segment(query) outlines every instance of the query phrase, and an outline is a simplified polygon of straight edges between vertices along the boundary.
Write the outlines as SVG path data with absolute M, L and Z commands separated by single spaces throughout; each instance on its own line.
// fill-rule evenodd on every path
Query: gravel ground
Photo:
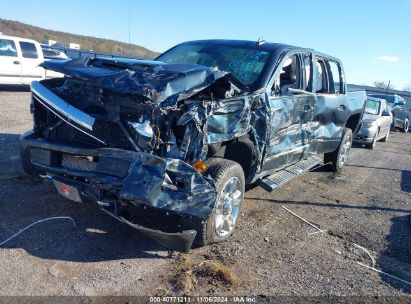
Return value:
M 386 296 L 411 295 L 411 286 L 370 270 L 358 264 L 372 265 L 372 261 L 367 252 L 356 245 L 366 248 L 375 261 L 375 267 L 390 274 L 411 282 L 411 226 L 409 216 L 411 212 L 411 134 L 393 132 L 388 143 L 379 142 L 373 151 L 359 147 L 352 149 L 349 163 L 342 174 L 334 175 L 321 168 L 302 176 L 270 194 L 258 186 L 248 191 L 237 231 L 228 242 L 192 250 L 189 254 L 169 254 L 166 250 L 123 224 L 116 222 L 91 205 L 82 205 L 66 200 L 58 195 L 50 182 L 30 179 L 23 174 L 19 165 L 18 135 L 32 126 L 29 110 L 29 92 L 3 91 L 0 95 L 0 242 L 20 229 L 38 220 L 53 216 L 71 216 L 76 222 L 77 228 L 68 220 L 61 219 L 38 224 L 0 248 L 0 295 L 124 295 L 191 294 L 209 295 L 234 294 L 263 296 L 272 295 L 321 296 L 325 295 Z M 320 232 L 285 210 L 284 206 L 325 231 Z M 203 271 L 207 262 L 226 267 L 222 270 Z M 177 282 L 182 273 L 188 275 L 187 281 Z

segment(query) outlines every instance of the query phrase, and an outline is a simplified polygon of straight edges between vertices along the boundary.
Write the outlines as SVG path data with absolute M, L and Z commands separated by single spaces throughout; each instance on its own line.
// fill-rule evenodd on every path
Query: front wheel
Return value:
M 387 142 L 389 138 L 390 131 L 387 131 L 387 133 L 385 137 L 380 141 L 384 142 Z
M 342 139 L 340 144 L 338 148 L 334 151 L 329 153 L 325 153 L 324 156 L 324 162 L 325 164 L 330 163 L 332 167 L 332 171 L 335 172 L 341 172 L 342 168 L 345 164 L 347 162 L 350 149 L 352 145 L 352 130 L 348 128 L 344 128 Z
M 407 133 L 408 132 L 409 124 L 409 120 L 407 119 L 405 119 L 403 127 L 401 131 L 404 133 Z
M 20 146 L 20 156 L 21 164 L 23 171 L 27 174 L 31 176 L 38 176 L 40 172 L 34 168 L 33 167 L 31 163 L 30 154 L 30 149 L 26 147 L 22 146 Z
M 231 236 L 235 229 L 240 213 L 244 197 L 245 183 L 244 173 L 242 167 L 237 163 L 233 161 L 224 159 L 214 158 L 208 161 L 209 167 L 205 174 L 209 174 L 214 180 L 216 185 L 217 197 L 213 211 L 208 218 L 196 224 L 197 236 L 193 243 L 197 246 L 204 246 L 211 243 L 221 242 L 226 240 Z
M 365 147 L 372 150 L 373 148 L 374 150 L 377 140 L 377 139 L 379 135 L 379 129 L 378 131 L 375 135 L 372 142 L 368 144 L 365 144 Z

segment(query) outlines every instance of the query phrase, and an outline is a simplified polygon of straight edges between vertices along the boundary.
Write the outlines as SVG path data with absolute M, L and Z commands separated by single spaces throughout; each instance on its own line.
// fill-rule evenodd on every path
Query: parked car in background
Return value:
M 38 66 L 45 61 L 44 55 L 40 44 L 36 41 L 24 38 L 0 35 L 0 84 L 30 84 L 32 81 L 64 76 L 63 74 L 50 71 L 49 73 L 43 68 Z
M 366 95 L 364 91 L 347 92 L 343 65 L 339 59 L 309 49 L 274 43 L 228 40 L 203 40 L 183 43 L 167 51 L 154 60 L 88 58 L 69 61 L 46 61 L 43 67 L 71 76 L 31 83 L 34 128 L 20 137 L 22 166 L 27 173 L 42 176 L 53 180 L 59 193 L 75 201 L 91 200 L 98 204 L 104 212 L 146 234 L 171 249 L 188 252 L 194 242 L 198 246 L 227 240 L 233 232 L 240 216 L 246 184 L 258 183 L 270 192 L 321 162 L 324 154 L 324 161 L 335 171 L 340 171 L 347 161 L 352 143 L 352 134 L 356 132 L 362 117 Z
M 370 94 L 370 96 L 384 99 L 387 101 L 393 115 L 393 122 L 391 127 L 392 129 L 397 128 L 404 132 L 408 132 L 409 124 L 409 110 L 405 100 L 401 96 L 394 94 Z
M 42 44 L 41 46 L 45 60 L 66 60 L 70 59 L 64 52 L 56 49 L 54 49 L 47 45 Z
M 375 146 L 377 141 L 381 140 L 385 142 L 388 141 L 390 131 L 393 119 L 390 109 L 385 99 L 382 99 L 368 96 L 366 104 L 365 111 L 359 131 L 355 134 L 354 138 L 354 142 L 361 144 L 364 144 L 366 148 L 373 149 Z

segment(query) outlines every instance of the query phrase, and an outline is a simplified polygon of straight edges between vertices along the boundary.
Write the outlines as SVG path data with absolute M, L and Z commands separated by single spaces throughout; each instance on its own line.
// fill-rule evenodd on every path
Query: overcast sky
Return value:
M 399 89 L 411 85 L 411 0 L 372 1 L 368 0 L 326 1 L 293 1 L 259 0 L 247 1 L 213 0 L 201 1 L 176 0 L 172 1 L 148 0 L 90 0 L 76 1 L 16 0 L 10 1 L 0 0 L 0 18 L 15 20 L 41 27 L 73 33 L 113 39 L 128 42 L 129 36 L 129 9 L 131 13 L 131 42 L 161 52 L 180 42 L 188 40 L 215 38 L 256 40 L 261 36 L 267 41 L 278 42 L 312 48 L 339 58 L 344 62 L 348 82 L 359 84 L 371 84 L 375 81 L 390 81 Z

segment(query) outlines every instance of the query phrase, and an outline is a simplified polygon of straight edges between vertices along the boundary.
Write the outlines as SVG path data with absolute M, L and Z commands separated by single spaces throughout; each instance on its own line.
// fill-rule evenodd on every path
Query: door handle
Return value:
M 13 64 L 18 65 L 20 64 L 20 61 L 13 61 Z
M 337 110 L 341 111 L 345 111 L 346 110 L 346 106 L 345 105 L 341 105 L 337 107 Z

